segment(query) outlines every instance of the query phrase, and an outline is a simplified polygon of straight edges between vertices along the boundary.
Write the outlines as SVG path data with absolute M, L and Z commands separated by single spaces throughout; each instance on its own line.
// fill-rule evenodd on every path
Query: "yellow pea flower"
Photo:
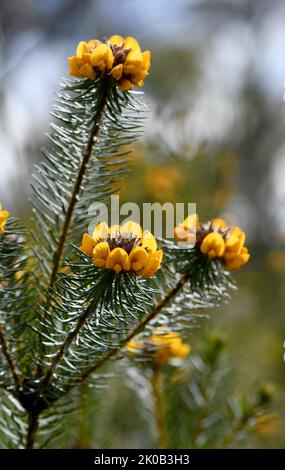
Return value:
M 4 230 L 6 223 L 6 221 L 10 214 L 9 212 L 2 209 L 2 205 L 0 203 L 0 234 L 3 234 L 5 230 Z
M 126 79 L 121 79 L 119 82 L 119 87 L 121 91 L 127 91 L 132 89 L 132 82 L 130 80 Z
M 124 38 L 122 36 L 118 35 L 113 35 L 108 39 L 108 43 L 110 43 L 114 46 L 117 47 L 115 46 L 119 47 L 117 46 L 122 46 L 124 42 Z
M 106 239 L 108 234 L 109 233 L 107 224 L 104 221 L 96 226 L 92 234 L 92 238 L 97 242 L 97 241 L 101 240 L 101 241 Z
M 91 65 L 88 63 L 84 64 L 80 67 L 80 76 L 82 77 L 86 77 L 91 80 L 95 80 L 96 76 L 96 73 Z
M 123 224 L 123 226 L 121 228 L 121 233 L 127 235 L 133 234 L 131 235 L 134 236 L 141 238 L 142 236 L 142 230 L 141 226 L 137 223 L 130 221 Z
M 224 257 L 227 261 L 234 258 L 240 254 L 243 246 L 245 242 L 245 233 L 241 231 L 238 227 L 233 227 L 230 231 L 228 235 L 226 236 L 225 245 L 225 250 Z
M 87 78 L 94 80 L 105 75 L 111 76 L 118 84 L 121 91 L 127 91 L 132 89 L 133 85 L 138 86 L 143 86 L 144 80 L 148 74 L 150 66 L 150 51 L 141 52 L 141 47 L 136 39 L 130 36 L 125 39 L 119 35 L 113 35 L 104 42 L 95 39 L 88 41 L 80 41 L 77 46 L 75 55 L 68 58 L 69 66 L 69 74 L 78 78 Z
M 146 51 L 142 53 L 142 62 L 136 65 L 136 66 L 133 71 L 134 72 L 128 72 L 133 74 L 132 78 L 132 82 L 136 85 L 138 86 L 142 86 L 143 85 L 143 81 L 146 77 L 148 75 L 148 71 L 150 67 L 150 51 Z
M 114 57 L 112 51 L 112 49 L 106 44 L 101 44 L 94 48 L 94 49 L 91 54 L 90 59 L 91 64 L 96 67 L 97 67 L 102 71 L 108 70 L 111 69 L 114 61 Z
M 159 334 L 154 334 L 151 339 L 152 343 L 157 346 L 154 356 L 154 361 L 158 364 L 162 365 L 168 363 L 170 359 L 175 358 L 181 359 L 186 357 L 190 354 L 191 349 L 190 345 L 182 342 L 181 337 L 178 333 L 169 332 L 171 333 Z
M 223 256 L 225 249 L 225 243 L 223 237 L 219 233 L 215 232 L 210 232 L 203 240 L 200 249 L 202 253 L 206 254 L 210 258 Z
M 110 253 L 110 249 L 109 244 L 105 241 L 103 242 L 99 242 L 95 247 L 93 251 L 93 262 L 94 266 L 102 268 L 106 267 L 106 262 L 108 257 Z
M 198 214 L 192 214 L 190 215 L 184 219 L 183 223 L 178 224 L 178 225 L 174 230 L 174 234 L 175 238 L 177 241 L 181 241 L 193 244 L 196 242 L 196 231 L 199 224 L 199 218 Z
M 121 272 L 123 270 L 128 271 L 130 268 L 130 261 L 129 257 L 127 253 L 124 249 L 118 247 L 114 249 L 109 253 L 109 254 L 106 261 L 106 268 L 108 269 L 112 269 L 117 273 Z
M 141 271 L 146 265 L 148 261 L 149 257 L 149 256 L 145 249 L 139 246 L 135 246 L 130 253 L 129 257 L 130 261 L 130 265 L 131 269 L 137 272 Z
M 90 51 L 96 47 L 97 46 L 103 43 L 99 40 L 96 39 L 88 41 L 88 43 L 87 44 Z
M 229 227 L 223 219 L 219 218 L 215 218 L 205 223 L 200 223 L 197 214 L 191 214 L 180 224 L 175 228 L 174 233 L 176 240 L 185 242 L 193 246 L 211 259 L 217 258 L 229 269 L 237 269 L 248 261 L 250 257 L 247 248 L 244 247 L 246 237 L 244 232 L 238 226 Z
M 85 41 L 80 41 L 77 47 L 76 52 L 76 56 L 80 59 L 81 59 L 85 56 L 89 58 L 90 53 L 88 45 Z
M 242 247 L 242 248 L 239 254 L 234 257 L 230 259 L 226 259 L 225 261 L 225 265 L 228 269 L 233 270 L 239 269 L 241 266 L 247 263 L 250 257 L 250 253 L 249 255 L 248 250 L 246 247 Z
M 146 278 L 152 277 L 158 269 L 160 269 L 163 256 L 163 250 L 159 250 L 153 253 L 150 253 L 146 264 L 143 269 L 139 271 L 139 275 Z
M 157 244 L 153 235 L 147 229 L 143 232 L 140 225 L 132 221 L 129 221 L 122 225 L 114 225 L 109 227 L 104 222 L 97 225 L 94 230 L 92 236 L 86 233 L 83 236 L 80 250 L 93 259 L 94 267 L 114 270 L 117 274 L 121 272 L 131 271 L 142 277 L 151 277 L 160 268 L 163 254 L 162 250 L 157 250 Z
M 86 232 L 83 236 L 82 240 L 82 244 L 80 248 L 80 250 L 88 256 L 91 257 L 93 253 L 93 251 L 96 245 L 101 241 L 106 239 L 108 234 L 108 228 L 107 224 L 105 222 L 98 224 L 95 228 L 93 232 L 92 237 L 88 234 Z
M 112 77 L 117 81 L 119 81 L 121 79 L 123 72 L 123 64 L 118 64 L 118 65 L 112 68 L 111 73 Z
M 132 355 L 148 355 L 153 363 L 159 365 L 165 365 L 169 363 L 171 359 L 183 359 L 188 356 L 191 351 L 191 346 L 183 342 L 179 333 L 173 332 L 163 332 L 163 328 L 157 328 L 149 338 L 140 338 L 139 335 L 137 339 L 129 341 L 126 346 L 126 350 Z
M 157 243 L 155 238 L 149 230 L 144 230 L 142 236 L 142 241 L 141 239 L 142 245 L 142 247 L 146 249 L 147 251 L 152 253 L 157 251 Z
M 93 250 L 96 244 L 95 240 L 88 234 L 86 232 L 83 236 L 82 241 L 81 248 L 80 246 L 80 251 L 84 253 L 88 256 L 91 257 L 93 253 Z
M 223 230 L 227 229 L 227 225 L 226 223 L 223 219 L 219 218 L 216 218 L 212 220 L 212 224 L 215 228 L 219 228 Z
M 90 59 L 86 59 L 86 55 L 81 58 L 80 58 L 76 56 L 72 56 L 74 57 L 69 57 L 69 74 L 78 78 L 83 78 L 85 77 L 90 79 L 93 80 L 96 78 L 96 73 L 91 64 L 85 61 Z
M 130 36 L 128 36 L 124 41 L 124 46 L 123 44 L 124 49 L 137 50 L 140 52 L 141 52 L 141 48 L 138 42 L 134 37 Z
M 124 66 L 124 73 L 127 74 L 131 74 L 135 75 L 135 73 L 139 73 L 141 68 L 142 68 L 143 62 L 143 57 L 141 51 L 137 49 L 131 49 L 127 56 Z

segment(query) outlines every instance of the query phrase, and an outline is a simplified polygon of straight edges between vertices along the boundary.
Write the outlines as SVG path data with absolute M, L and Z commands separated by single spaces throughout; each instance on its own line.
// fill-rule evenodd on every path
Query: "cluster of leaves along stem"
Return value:
M 218 265 L 205 266 L 196 253 L 178 248 L 172 243 L 161 243 L 165 253 L 165 264 L 155 279 L 146 280 L 129 273 L 117 275 L 113 272 L 94 268 L 89 259 L 78 250 L 80 240 L 94 214 L 88 214 L 88 207 L 94 203 L 108 203 L 110 195 L 120 192 L 130 168 L 130 146 L 141 134 L 146 107 L 133 92 L 121 93 L 107 76 L 95 81 L 83 80 L 64 80 L 53 109 L 54 120 L 49 137 L 50 145 L 44 151 L 44 160 L 37 168 L 32 182 L 33 194 L 33 230 L 31 236 L 21 229 L 17 221 L 10 218 L 5 232 L 0 239 L 0 322 L 1 368 L 0 372 L 1 404 L 0 421 L 3 447 L 52 447 L 57 440 L 65 420 L 69 419 L 78 402 L 77 388 L 86 382 L 100 388 L 106 378 L 100 369 L 113 358 L 123 356 L 126 343 L 139 333 L 148 334 L 148 330 L 163 324 L 176 331 L 183 331 L 193 328 L 201 316 L 196 309 L 213 307 L 228 298 L 228 291 L 231 286 L 229 278 Z

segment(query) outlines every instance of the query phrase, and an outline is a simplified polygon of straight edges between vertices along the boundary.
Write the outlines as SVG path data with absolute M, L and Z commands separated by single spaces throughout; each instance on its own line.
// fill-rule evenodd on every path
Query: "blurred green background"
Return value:
M 138 202 L 149 201 L 195 202 L 202 220 L 215 216 L 225 217 L 227 221 L 240 225 L 248 234 L 248 245 L 252 254 L 251 262 L 235 276 L 239 289 L 230 304 L 211 312 L 211 318 L 203 323 L 203 331 L 218 328 L 228 336 L 230 353 L 236 363 L 235 379 L 238 389 L 250 394 L 252 386 L 263 380 L 273 381 L 278 386 L 275 407 L 280 416 L 278 425 L 261 436 L 247 442 L 246 447 L 284 447 L 285 429 L 284 414 L 285 370 L 283 358 L 284 327 L 285 211 L 285 128 L 283 99 L 285 72 L 285 4 L 283 0 L 177 0 L 173 1 L 153 0 L 41 0 L 1 0 L 0 46 L 1 50 L 0 91 L 1 120 L 0 133 L 1 170 L 0 202 L 28 225 L 30 213 L 28 184 L 34 163 L 41 160 L 40 149 L 45 141 L 52 101 L 61 76 L 67 75 L 67 56 L 72 55 L 78 41 L 115 34 L 135 36 L 144 48 L 152 51 L 152 67 L 145 86 L 145 98 L 151 110 L 144 138 L 134 149 L 134 171 L 123 194 L 125 200 Z M 108 392 L 110 405 L 105 419 L 112 427 L 113 445 L 121 447 L 147 446 L 149 442 L 143 424 L 130 410 L 131 393 L 119 380 Z M 195 331 L 191 339 L 194 352 L 197 338 L 205 333 Z M 86 415 L 92 420 L 92 411 Z

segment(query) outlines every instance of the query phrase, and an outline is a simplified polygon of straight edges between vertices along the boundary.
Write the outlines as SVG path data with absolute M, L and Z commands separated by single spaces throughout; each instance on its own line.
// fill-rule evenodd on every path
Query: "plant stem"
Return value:
M 20 386 L 20 377 L 17 371 L 17 367 L 13 360 L 9 347 L 8 343 L 4 334 L 3 327 L 4 326 L 0 325 L 0 346 L 1 344 L 3 354 L 6 360 L 15 382 L 16 390 L 18 393 Z
M 108 78 L 107 81 L 102 82 L 102 94 L 98 103 L 94 117 L 93 124 L 84 154 L 83 154 L 81 166 L 78 173 L 69 204 L 67 210 L 58 245 L 55 255 L 49 283 L 49 289 L 52 288 L 56 280 L 57 275 L 64 252 L 65 245 L 73 215 L 74 209 L 76 205 L 81 188 L 84 177 L 86 173 L 88 163 L 92 155 L 93 146 L 94 142 L 100 131 L 100 126 L 104 113 L 105 107 L 107 102 L 108 86 Z
M 31 411 L 28 415 L 28 427 L 26 443 L 26 449 L 32 449 L 34 448 L 36 432 L 38 427 L 39 421 L 39 415 L 32 412 Z
M 159 448 L 164 449 L 168 449 L 168 441 L 166 428 L 165 423 L 165 415 L 163 403 L 163 378 L 159 367 L 154 367 L 152 371 L 152 376 L 150 380 L 151 385 L 152 389 L 154 409 L 154 414 L 156 425 L 157 434 L 158 438 Z

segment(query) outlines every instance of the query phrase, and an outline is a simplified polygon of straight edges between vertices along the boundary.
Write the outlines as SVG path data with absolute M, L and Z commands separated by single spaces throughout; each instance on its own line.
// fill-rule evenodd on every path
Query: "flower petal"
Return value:
M 119 87 L 121 91 L 128 91 L 132 89 L 132 84 L 130 80 L 126 79 L 121 79 L 119 83 Z
M 150 253 L 149 256 L 147 264 L 145 266 L 138 274 L 143 277 L 147 278 L 153 276 L 158 269 L 160 269 L 162 257 L 163 257 L 163 252 L 162 250 L 158 250 L 158 251 L 154 253 Z
M 92 234 L 92 237 L 96 243 L 95 244 L 99 242 L 97 241 L 101 241 L 106 239 L 108 234 L 108 227 L 106 223 L 104 221 L 96 226 Z
M 82 240 L 82 244 L 80 248 L 80 251 L 84 253 L 88 256 L 91 257 L 96 243 L 92 237 L 87 233 L 86 232 L 83 236 Z
M 111 73 L 112 77 L 117 81 L 121 79 L 123 71 L 123 64 L 118 64 L 118 65 L 112 68 Z
M 101 242 L 97 244 L 93 250 L 93 257 L 96 258 L 100 258 L 104 260 L 106 260 L 110 252 L 110 248 L 108 243 L 105 241 L 106 242 Z
M 150 60 L 151 56 L 151 54 L 149 50 L 145 51 L 142 54 L 143 59 L 143 63 L 144 69 L 148 72 L 149 69 L 151 64 Z
M 121 226 L 117 224 L 115 225 L 111 225 L 113 226 L 109 227 L 108 231 L 110 235 L 115 236 L 120 235 L 121 233 Z
M 121 269 L 128 270 L 130 269 L 130 262 L 129 257 L 127 253 L 124 249 L 117 247 L 111 251 L 107 258 L 106 264 L 106 268 L 109 269 L 115 269 L 116 272 L 120 272 L 116 270 L 118 270 L 118 266 L 122 267 L 121 268 Z
M 223 219 L 219 218 L 216 218 L 211 221 L 212 225 L 216 228 L 221 228 L 219 229 L 223 230 L 227 229 L 227 225 L 225 221 Z
M 124 38 L 122 36 L 118 35 L 112 35 L 108 40 L 108 42 L 112 44 L 114 46 L 119 46 L 123 45 L 124 41 Z
M 157 249 L 157 243 L 155 238 L 152 233 L 148 230 L 144 230 L 142 236 L 142 241 L 141 239 L 142 245 L 143 249 L 144 248 L 150 252 L 155 252 Z
M 224 254 L 225 248 L 225 243 L 223 237 L 219 233 L 215 232 L 211 232 L 204 238 L 200 247 L 201 252 L 205 254 L 207 254 L 207 256 L 211 258 L 216 257 L 220 257 Z
M 189 230 L 195 230 L 197 226 L 199 223 L 199 218 L 198 214 L 194 214 L 196 213 L 190 215 L 184 219 L 183 224 L 184 229 Z
M 80 41 L 78 44 L 76 51 L 76 56 L 81 59 L 82 58 L 84 54 L 88 54 L 88 46 L 86 42 L 84 41 Z
M 139 50 L 137 51 L 141 52 L 141 48 L 138 42 L 134 37 L 128 36 L 125 40 L 123 45 L 124 49 L 128 49 Z
M 142 230 L 141 226 L 137 223 L 132 221 L 127 221 L 129 222 L 124 223 L 121 228 L 121 233 L 125 235 L 132 235 L 136 237 L 141 238 L 142 236 Z
M 111 69 L 113 64 L 114 60 L 113 54 L 111 48 L 106 44 L 101 44 L 94 48 L 94 49 L 91 54 L 90 60 L 92 65 L 96 66 L 97 67 L 102 71 L 106 69 Z
M 139 271 L 147 264 L 149 256 L 145 249 L 141 247 L 137 246 L 131 250 L 131 251 L 129 255 L 131 269 L 137 272 Z
M 232 259 L 230 259 L 225 261 L 225 265 L 228 269 L 233 270 L 238 269 L 243 265 L 247 263 L 250 257 L 250 253 L 249 255 L 248 250 L 245 246 L 241 249 L 241 253 Z

